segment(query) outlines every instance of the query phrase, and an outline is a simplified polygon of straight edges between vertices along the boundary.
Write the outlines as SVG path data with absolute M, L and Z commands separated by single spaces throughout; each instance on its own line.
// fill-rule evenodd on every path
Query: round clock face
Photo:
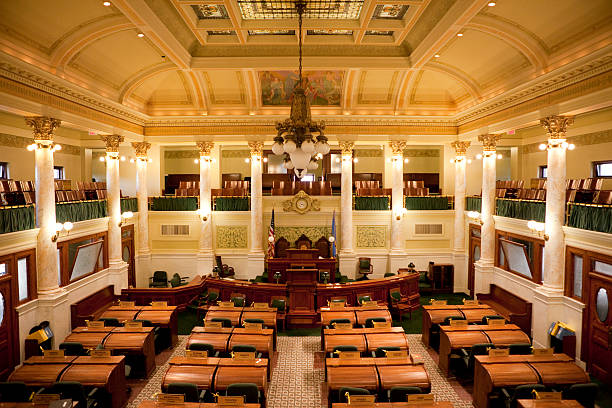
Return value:
M 304 210 L 307 208 L 308 204 L 307 200 L 305 199 L 300 199 L 296 201 L 296 208 L 300 210 Z

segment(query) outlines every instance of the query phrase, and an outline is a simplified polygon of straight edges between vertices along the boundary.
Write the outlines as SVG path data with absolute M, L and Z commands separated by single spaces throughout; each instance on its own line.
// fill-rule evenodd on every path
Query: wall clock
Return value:
M 302 190 L 295 195 L 290 199 L 283 202 L 283 210 L 287 212 L 293 211 L 302 214 L 306 213 L 310 211 L 320 211 L 320 204 L 319 200 L 314 199 Z

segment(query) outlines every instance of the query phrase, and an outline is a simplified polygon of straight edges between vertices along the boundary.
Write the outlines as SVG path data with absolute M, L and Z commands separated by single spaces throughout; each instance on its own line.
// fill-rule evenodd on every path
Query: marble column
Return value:
M 107 201 L 109 221 L 108 236 L 108 256 L 110 265 L 123 263 L 121 251 L 121 229 L 120 225 L 121 221 L 120 194 L 119 155 L 119 144 L 124 141 L 124 137 L 119 135 L 104 135 L 100 137 L 106 146 L 106 173 Z
M 481 135 L 477 138 L 483 143 L 483 148 L 482 159 L 483 163 L 482 196 L 481 218 L 482 222 L 481 233 L 481 254 L 480 263 L 484 266 L 492 266 L 495 258 L 495 228 L 493 215 L 495 211 L 496 166 L 496 142 L 501 139 L 501 135 L 487 134 L 489 135 Z
M 391 220 L 391 234 L 389 260 L 389 272 L 396 273 L 397 269 L 403 267 L 405 263 L 405 246 L 402 234 L 402 221 L 404 217 L 403 186 L 403 152 L 407 143 L 402 140 L 392 140 L 389 144 L 392 154 L 392 190 L 391 205 L 392 209 Z
M 148 224 L 148 196 L 147 179 L 148 151 L 152 144 L 144 142 L 132 142 L 132 146 L 135 151 L 136 157 L 137 177 L 136 181 L 138 208 L 138 224 L 137 228 L 138 248 L 135 258 L 136 280 L 137 286 L 141 287 L 145 286 L 148 277 L 152 275 L 151 266 L 151 252 L 149 243 Z
M 56 234 L 56 224 L 53 150 L 54 152 L 53 134 L 54 130 L 61 125 L 61 121 L 50 117 L 26 117 L 25 121 L 28 126 L 32 127 L 34 135 L 34 142 L 36 146 L 35 152 L 36 225 L 39 230 L 37 238 L 37 249 L 36 253 L 37 263 L 37 292 L 42 295 L 51 294 L 59 290 L 58 280 L 57 253 L 57 243 L 52 241 L 52 237 Z
M 566 154 L 567 144 L 565 135 L 567 127 L 573 123 L 573 117 L 555 116 L 549 116 L 540 121 L 541 125 L 547 130 L 548 144 L 546 196 L 545 233 L 548 237 L 544 250 L 543 288 L 553 292 L 563 292 L 565 263 L 564 249 L 565 244 L 563 227 L 565 219 L 566 179 Z
M 352 179 L 353 164 L 352 157 L 354 141 L 339 141 L 342 154 L 341 163 L 341 212 L 340 216 L 341 226 L 341 243 L 338 254 L 340 271 L 343 275 L 346 275 L 351 278 L 356 275 L 355 256 L 353 245 L 353 229 L 352 188 L 353 184 Z
M 208 274 L 212 272 L 214 254 L 212 244 L 212 222 L 211 199 L 211 190 L 210 171 L 212 159 L 210 153 L 215 143 L 207 141 L 201 141 L 196 143 L 199 150 L 200 179 L 199 183 L 200 193 L 200 207 L 199 205 L 201 226 L 198 253 L 198 274 L 203 275 Z
M 472 144 L 468 141 L 453 141 L 450 146 L 455 149 L 455 157 L 454 161 L 455 167 L 454 198 L 454 226 L 453 249 L 453 263 L 455 268 L 454 281 L 456 290 L 463 290 L 467 292 L 467 260 L 465 244 L 465 205 L 466 183 L 466 168 L 467 162 L 466 149 Z
M 250 250 L 248 256 L 248 262 L 249 268 L 244 277 L 252 278 L 263 273 L 264 269 L 264 254 L 262 242 L 263 226 L 263 210 L 262 187 L 262 165 L 263 145 L 263 141 L 248 141 L 251 152 L 251 208 L 250 213 L 251 217 L 250 234 Z

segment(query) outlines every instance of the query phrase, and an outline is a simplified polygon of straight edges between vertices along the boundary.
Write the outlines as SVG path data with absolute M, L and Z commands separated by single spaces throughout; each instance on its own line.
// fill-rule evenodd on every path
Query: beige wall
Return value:
M 220 166 L 221 174 L 232 173 L 240 173 L 243 179 L 245 177 L 250 177 L 251 173 L 251 169 L 250 162 L 245 162 L 245 158 L 250 158 L 250 153 L 249 149 L 240 149 L 238 146 L 233 148 L 222 148 L 221 151 Z M 238 155 L 241 157 L 224 157 L 224 152 L 233 156 Z M 241 152 L 238 154 L 234 152 L 240 151 Z
M 199 164 L 195 163 L 193 158 L 165 158 L 165 174 L 199 174 Z

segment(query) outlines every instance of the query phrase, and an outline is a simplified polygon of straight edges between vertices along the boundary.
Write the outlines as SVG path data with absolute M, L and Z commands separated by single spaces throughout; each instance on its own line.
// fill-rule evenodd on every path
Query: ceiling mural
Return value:
M 215 4 L 216 5 L 193 5 L 191 6 L 194 11 L 199 19 L 229 19 L 227 11 L 223 5 L 219 5 Z
M 246 20 L 255 19 L 272 19 L 295 18 L 297 17 L 294 0 L 238 0 L 238 4 L 241 10 L 242 18 Z M 364 0 L 309 0 L 307 9 L 304 14 L 304 18 L 343 19 L 358 19 L 359 17 Z
M 312 106 L 340 106 L 343 80 L 344 75 L 344 71 L 309 71 L 304 73 L 304 84 L 305 92 Z M 297 71 L 263 71 L 259 73 L 262 105 L 274 106 L 291 105 L 291 100 L 292 92 L 298 81 L 298 75 Z
M 374 12 L 373 18 L 378 19 L 388 19 L 401 20 L 407 12 L 409 5 L 387 4 L 377 5 Z

